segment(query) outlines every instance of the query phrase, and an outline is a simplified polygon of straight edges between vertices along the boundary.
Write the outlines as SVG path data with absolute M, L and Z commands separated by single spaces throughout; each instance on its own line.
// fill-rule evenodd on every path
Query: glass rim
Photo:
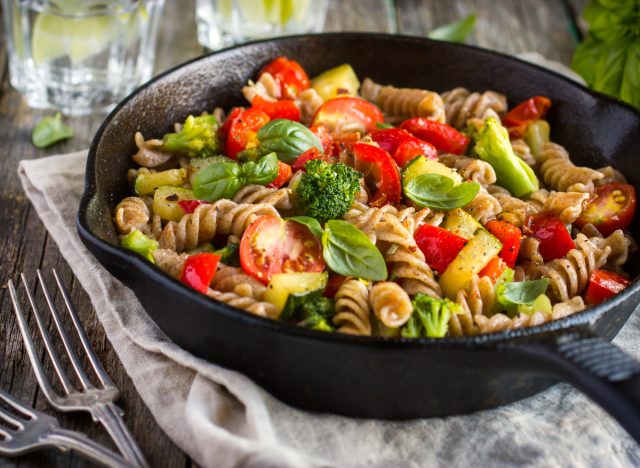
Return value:
M 159 0 L 122 0 L 115 2 L 108 0 L 97 1 L 87 4 L 83 2 L 79 2 L 74 6 L 80 11 L 70 11 L 62 6 L 62 2 L 54 0 L 49 1 L 45 0 L 37 0 L 29 2 L 20 2 L 19 8 L 26 8 L 38 13 L 73 19 L 78 19 L 99 16 L 114 16 L 132 13 L 138 8 L 147 4 L 156 2 Z

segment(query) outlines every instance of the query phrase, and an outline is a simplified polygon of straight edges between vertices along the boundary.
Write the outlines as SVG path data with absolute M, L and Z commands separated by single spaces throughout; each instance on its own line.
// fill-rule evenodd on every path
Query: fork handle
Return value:
M 150 467 L 138 445 L 126 426 L 122 417 L 123 411 L 114 403 L 110 402 L 93 407 L 91 412 L 95 420 L 101 422 L 126 460 L 135 466 L 143 468 Z
M 50 444 L 58 448 L 74 450 L 85 457 L 93 461 L 98 462 L 110 468 L 130 468 L 131 464 L 129 463 L 119 455 L 101 445 L 84 435 L 78 432 L 60 428 L 56 428 L 51 433 L 47 434 L 42 438 L 42 442 Z

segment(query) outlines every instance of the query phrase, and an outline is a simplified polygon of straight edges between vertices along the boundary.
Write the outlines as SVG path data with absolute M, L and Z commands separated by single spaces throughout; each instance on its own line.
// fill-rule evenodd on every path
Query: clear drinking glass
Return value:
M 196 0 L 196 18 L 198 33 L 198 39 L 201 45 L 213 50 L 246 41 L 266 37 L 322 31 L 327 10 L 328 0 Z
M 109 109 L 152 75 L 158 22 L 165 0 L 2 0 L 7 38 L 11 84 L 25 96 L 29 105 L 36 108 L 51 108 L 59 110 L 68 115 L 84 115 Z

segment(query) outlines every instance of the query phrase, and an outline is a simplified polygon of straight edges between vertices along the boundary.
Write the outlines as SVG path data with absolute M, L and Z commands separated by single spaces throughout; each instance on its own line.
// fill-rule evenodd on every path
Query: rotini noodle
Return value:
M 238 295 L 232 292 L 221 292 L 210 288 L 207 293 L 208 296 L 218 301 L 246 311 L 258 316 L 270 318 L 274 319 L 277 318 L 277 311 L 274 305 L 268 302 L 257 301 L 251 297 Z
M 244 273 L 242 269 L 228 266 L 221 264 L 211 282 L 211 288 L 223 292 L 231 292 L 239 296 L 246 297 L 250 297 L 258 301 L 262 299 L 264 293 L 267 289 L 261 282 Z
M 253 204 L 268 204 L 279 210 L 286 211 L 292 210 L 293 206 L 292 192 L 291 188 L 280 188 L 282 189 L 269 188 L 259 185 L 247 185 L 238 191 L 234 196 L 232 200 L 236 203 Z
M 135 132 L 134 140 L 138 150 L 132 157 L 132 158 L 138 165 L 151 168 L 159 166 L 168 162 L 173 156 L 171 153 L 162 152 L 163 140 L 157 139 L 145 140 L 141 132 Z
M 369 297 L 370 306 L 374 314 L 383 325 L 389 328 L 397 328 L 405 324 L 409 319 L 413 310 L 410 298 L 406 292 L 396 283 L 386 281 L 375 284 L 371 289 Z
M 547 142 L 538 157 L 539 170 L 547 186 L 555 190 L 563 192 L 593 192 L 594 188 L 594 182 L 605 176 L 601 173 L 591 168 L 575 166 L 570 160 L 567 151 L 561 146 L 555 143 Z
M 464 179 L 469 179 L 485 187 L 496 182 L 496 175 L 492 166 L 487 162 L 474 158 L 452 154 L 443 154 L 439 156 L 439 161 L 449 167 L 457 170 Z
M 333 322 L 337 327 L 338 332 L 355 335 L 371 335 L 372 330 L 370 313 L 369 300 L 370 289 L 368 283 L 362 280 L 356 279 L 347 279 L 340 287 L 336 293 L 335 298 L 335 314 L 333 318 Z
M 150 209 L 141 197 L 127 197 L 116 206 L 114 220 L 116 226 L 121 235 L 128 234 L 135 230 L 139 230 L 145 234 L 149 232 L 149 222 L 151 215 Z
M 188 254 L 181 254 L 169 249 L 156 249 L 151 252 L 157 266 L 164 271 L 175 278 L 179 278 L 183 270 L 185 260 L 188 258 Z
M 471 92 L 463 87 L 459 87 L 443 93 L 442 97 L 444 104 L 446 116 L 446 122 L 453 127 L 460 129 L 464 128 L 469 118 L 476 118 L 480 119 L 486 117 L 487 110 L 491 109 L 494 112 L 499 115 L 503 113 L 507 110 L 507 103 L 504 95 L 491 91 L 487 91 L 481 94 L 476 92 Z

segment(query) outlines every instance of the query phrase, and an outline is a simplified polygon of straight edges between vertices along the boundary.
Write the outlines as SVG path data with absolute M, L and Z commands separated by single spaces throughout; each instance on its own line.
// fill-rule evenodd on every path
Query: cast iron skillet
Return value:
M 220 106 L 227 108 L 244 102 L 239 89 L 273 58 L 282 54 L 299 61 L 311 75 L 342 63 L 351 63 L 360 77 L 370 76 L 378 82 L 443 91 L 458 86 L 480 91 L 491 89 L 508 95 L 510 106 L 534 95 L 546 95 L 554 101 L 549 116 L 553 140 L 567 147 L 575 163 L 598 167 L 611 164 L 621 170 L 636 187 L 640 181 L 640 166 L 636 161 L 640 147 L 640 115 L 628 106 L 591 91 L 556 74 L 506 56 L 476 48 L 409 37 L 374 34 L 340 33 L 275 39 L 232 48 L 189 62 L 152 80 L 132 94 L 111 113 L 94 137 L 87 164 L 86 185 L 78 216 L 78 230 L 86 246 L 111 273 L 132 289 L 160 328 L 180 346 L 201 357 L 245 373 L 279 399 L 308 410 L 363 417 L 402 419 L 460 414 L 507 404 L 542 391 L 561 379 L 572 383 L 609 411 L 636 439 L 640 440 L 640 365 L 609 343 L 635 309 L 640 297 L 640 284 L 638 280 L 620 294 L 594 308 L 542 326 L 475 337 L 413 340 L 355 337 L 311 331 L 257 317 L 209 299 L 185 287 L 137 255 L 119 247 L 111 215 L 117 202 L 131 193 L 125 177 L 135 150 L 133 132 L 140 131 L 147 137 L 157 137 L 171 130 L 173 122 L 182 121 L 187 115 Z M 640 238 L 640 223 L 636 219 L 631 231 Z

